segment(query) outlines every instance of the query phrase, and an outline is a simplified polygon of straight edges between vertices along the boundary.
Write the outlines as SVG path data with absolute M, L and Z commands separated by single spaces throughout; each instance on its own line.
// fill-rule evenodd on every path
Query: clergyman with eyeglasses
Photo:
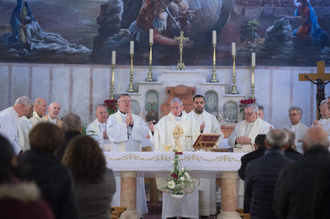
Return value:
M 294 106 L 288 110 L 289 112 L 290 126 L 290 130 L 295 133 L 296 137 L 295 142 L 296 150 L 301 153 L 303 153 L 302 143 L 303 141 L 303 137 L 308 129 L 308 127 L 300 121 L 302 117 L 302 114 L 303 112 L 301 108 Z
M 237 124 L 234 130 L 230 136 L 229 135 L 228 144 L 233 148 L 240 148 L 245 152 L 249 152 L 253 150 L 253 146 L 256 136 L 260 134 L 267 134 L 268 131 L 273 128 L 273 126 L 258 117 L 258 106 L 255 104 L 248 104 L 244 109 L 245 120 L 242 121 Z

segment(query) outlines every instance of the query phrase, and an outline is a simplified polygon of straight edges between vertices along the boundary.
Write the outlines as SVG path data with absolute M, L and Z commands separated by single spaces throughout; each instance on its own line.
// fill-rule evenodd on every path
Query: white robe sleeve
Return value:
M 145 139 L 148 134 L 149 128 L 148 126 L 140 117 L 132 115 L 133 117 L 133 126 L 131 135 L 133 140 L 140 142 L 144 139 Z
M 243 124 L 238 123 L 235 127 L 231 135 L 229 136 L 228 141 L 228 145 L 233 148 L 235 147 L 235 144 L 236 138 L 240 137 L 238 135 L 239 126 Z
M 117 124 L 114 113 L 108 118 L 107 125 L 107 132 L 110 142 L 116 142 L 114 143 L 124 142 L 128 141 L 127 130 L 128 132 L 127 128 L 126 123 L 123 123 Z
M 7 112 L 4 112 L 0 114 L 0 134 L 7 138 L 7 139 L 13 147 L 15 153 L 18 154 L 21 150 L 21 148 L 18 144 L 18 131 L 17 126 L 9 113 L 8 115 Z
M 101 149 L 104 143 L 103 134 L 104 133 L 99 131 L 101 130 L 92 130 L 91 125 L 90 123 L 86 129 L 87 136 L 88 135 L 89 135 L 100 144 Z M 93 132 L 90 131 L 95 131 Z
M 217 143 L 217 145 L 219 145 L 223 139 L 224 137 L 224 135 L 220 127 L 220 125 L 218 121 L 215 116 L 212 116 L 212 128 L 211 133 L 220 134 L 221 134 L 221 135 Z

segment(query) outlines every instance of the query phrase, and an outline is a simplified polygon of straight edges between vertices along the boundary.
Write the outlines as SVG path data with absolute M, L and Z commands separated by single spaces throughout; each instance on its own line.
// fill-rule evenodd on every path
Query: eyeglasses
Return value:
M 245 117 L 250 116 L 255 112 L 251 112 L 253 113 L 244 113 L 244 115 Z
M 118 101 L 121 102 L 130 103 L 132 101 L 130 100 L 120 100 L 122 101 Z
M 289 117 L 297 116 L 299 114 L 289 114 Z

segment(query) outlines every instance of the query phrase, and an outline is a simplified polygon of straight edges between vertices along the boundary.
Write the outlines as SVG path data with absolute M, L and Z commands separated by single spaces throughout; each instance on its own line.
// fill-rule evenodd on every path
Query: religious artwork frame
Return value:
M 218 103 L 219 101 L 218 94 L 217 92 L 213 90 L 210 90 L 205 93 L 205 110 L 211 114 L 218 114 Z
M 131 102 L 131 113 L 136 114 L 134 115 L 139 115 L 140 117 L 141 108 L 139 102 L 136 100 L 132 99 Z
M 217 142 L 221 136 L 221 134 L 207 133 L 201 133 L 196 140 L 193 145 L 193 148 L 196 150 L 207 150 L 217 148 Z
M 223 115 L 224 119 L 228 118 L 230 122 L 237 123 L 238 121 L 238 112 L 239 112 L 238 108 L 238 104 L 234 101 L 230 100 L 225 103 L 223 107 Z
M 155 124 L 158 122 L 159 118 L 159 96 L 156 90 L 148 90 L 145 97 L 145 113 L 146 113 L 145 117 L 145 121 L 147 122 L 151 121 Z

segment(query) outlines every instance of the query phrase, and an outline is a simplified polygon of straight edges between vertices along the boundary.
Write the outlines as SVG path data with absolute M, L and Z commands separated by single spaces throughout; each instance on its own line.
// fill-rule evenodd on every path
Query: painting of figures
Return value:
M 186 66 L 212 66 L 213 46 L 212 31 L 216 30 L 216 55 L 217 65 L 222 66 L 232 65 L 231 43 L 236 42 L 236 66 L 247 66 L 251 64 L 251 53 L 255 52 L 257 56 L 257 65 L 270 66 L 314 66 L 316 62 L 322 60 L 330 65 L 330 45 L 329 41 L 330 27 L 330 0 L 186 0 L 49 0 L 45 1 L 37 0 L 0 0 L 0 62 L 87 64 L 111 64 L 111 52 L 115 50 L 117 54 L 117 65 L 128 65 L 130 61 L 130 41 L 134 41 L 134 65 L 148 65 L 149 60 L 150 41 L 149 30 L 153 29 L 152 37 L 153 65 L 176 65 L 179 59 L 179 41 L 173 38 L 183 31 L 185 37 L 189 37 L 189 41 L 183 42 L 183 58 Z

